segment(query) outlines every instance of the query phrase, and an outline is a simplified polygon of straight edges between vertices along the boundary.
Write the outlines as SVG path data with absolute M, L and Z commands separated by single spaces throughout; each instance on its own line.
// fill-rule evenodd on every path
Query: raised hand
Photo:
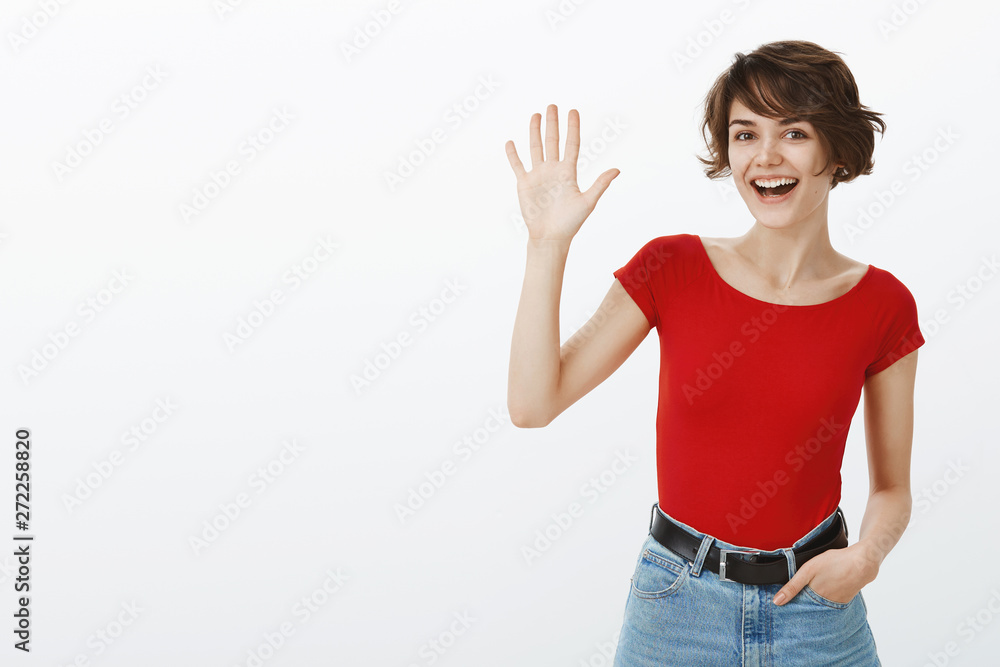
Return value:
M 586 192 L 581 193 L 577 184 L 577 163 L 580 145 L 580 127 L 579 114 L 575 108 L 568 113 L 568 130 L 564 160 L 559 160 L 559 136 L 557 106 L 551 103 L 547 109 L 544 154 L 540 131 L 541 114 L 535 112 L 530 119 L 529 140 L 532 167 L 530 172 L 525 170 L 517 154 L 513 141 L 508 140 L 505 145 L 508 158 L 517 180 L 517 191 L 521 212 L 528 230 L 530 239 L 570 241 L 596 206 L 597 201 L 620 171 L 614 168 L 603 172 Z

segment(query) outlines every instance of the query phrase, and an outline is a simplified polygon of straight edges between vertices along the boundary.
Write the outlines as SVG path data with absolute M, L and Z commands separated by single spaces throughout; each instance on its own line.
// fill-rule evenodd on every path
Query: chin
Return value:
M 761 216 L 753 215 L 757 224 L 768 229 L 781 230 L 793 227 L 795 223 L 794 219 L 784 215 L 765 215 Z

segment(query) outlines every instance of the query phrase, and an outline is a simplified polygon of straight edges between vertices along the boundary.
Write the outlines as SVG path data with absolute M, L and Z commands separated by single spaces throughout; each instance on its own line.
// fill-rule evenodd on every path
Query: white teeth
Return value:
M 754 181 L 755 185 L 767 188 L 772 188 L 781 185 L 796 183 L 798 179 L 790 178 L 778 178 L 780 179 L 764 180 L 759 179 Z

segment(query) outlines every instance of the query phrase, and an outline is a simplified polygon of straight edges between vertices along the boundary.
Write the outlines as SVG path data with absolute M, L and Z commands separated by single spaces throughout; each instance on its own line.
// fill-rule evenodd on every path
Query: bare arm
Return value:
M 864 386 L 865 413 L 864 417 L 870 482 L 869 498 L 860 528 L 858 544 L 864 544 L 874 579 L 882 562 L 901 537 L 910 521 L 912 506 L 910 473 L 914 415 L 913 400 L 918 351 L 914 350 L 885 369 L 867 379 Z
M 540 130 L 541 114 L 533 114 L 528 127 L 532 166 L 531 172 L 525 171 L 511 140 L 506 143 L 507 156 L 516 177 L 519 203 L 529 233 L 525 274 L 512 337 L 508 383 L 508 410 L 515 425 L 523 427 L 542 427 L 611 374 L 638 345 L 651 328 L 645 316 L 616 280 L 593 318 L 561 347 L 559 343 L 559 305 L 565 265 L 571 241 L 619 170 L 612 169 L 602 173 L 588 191 L 581 193 L 577 185 L 576 164 L 580 147 L 579 114 L 574 108 L 569 111 L 565 158 L 559 161 L 558 118 L 556 105 L 547 108 L 544 156 Z
M 614 280 L 604 299 L 590 320 L 560 347 L 558 315 L 560 288 L 565 255 L 550 248 L 533 251 L 529 249 L 528 266 L 517 315 L 512 343 L 508 383 L 508 410 L 515 425 L 521 427 L 543 427 L 611 375 L 639 345 L 652 328 L 646 317 L 618 280 Z M 530 277 L 536 278 L 533 288 L 529 281 Z

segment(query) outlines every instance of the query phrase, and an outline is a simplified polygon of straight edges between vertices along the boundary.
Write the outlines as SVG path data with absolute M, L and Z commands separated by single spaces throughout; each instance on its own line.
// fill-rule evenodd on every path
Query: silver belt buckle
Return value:
M 730 581 L 735 581 L 726 577 L 726 555 L 729 553 L 737 553 L 755 555 L 760 553 L 760 550 L 755 551 L 751 550 L 721 549 L 720 547 L 719 554 L 719 576 L 721 581 Z M 741 582 L 733 582 L 737 583 Z

